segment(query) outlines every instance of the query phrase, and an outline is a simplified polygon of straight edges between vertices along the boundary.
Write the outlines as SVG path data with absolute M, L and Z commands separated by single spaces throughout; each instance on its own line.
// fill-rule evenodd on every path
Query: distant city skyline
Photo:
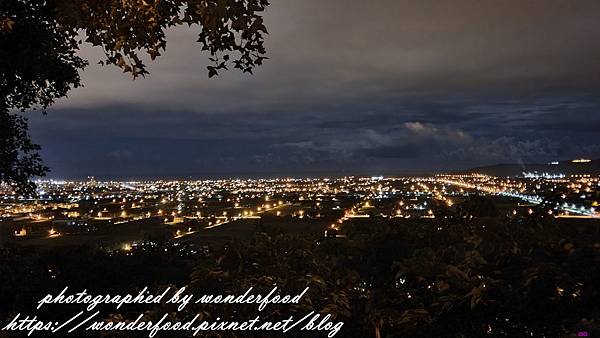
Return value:
M 36 179 L 40 182 L 57 181 L 77 181 L 81 182 L 90 180 L 124 182 L 129 181 L 178 180 L 219 180 L 224 179 L 228 180 L 235 179 L 247 180 L 262 179 L 284 179 L 291 178 L 295 179 L 312 178 L 320 179 L 325 178 L 364 177 L 384 177 L 388 178 L 399 177 L 414 177 L 466 172 L 474 173 L 481 172 L 487 175 L 503 177 L 517 175 L 521 177 L 540 176 L 563 176 L 578 173 L 595 174 L 600 172 L 600 159 L 574 158 L 576 159 L 564 159 L 540 163 L 498 163 L 474 167 L 436 168 L 429 170 L 407 170 L 367 171 L 335 170 L 311 171 L 307 169 L 296 171 L 276 171 L 238 172 L 230 171 L 208 172 L 195 172 L 175 174 L 164 173 L 160 174 L 153 172 L 151 167 L 146 171 L 131 175 L 115 175 L 98 172 L 85 175 L 84 174 L 67 176 L 50 175 Z M 576 165 L 566 170 L 562 164 Z M 561 166 L 557 166 L 560 162 Z
M 450 170 L 502 163 L 538 163 L 582 157 L 600 158 L 599 72 L 600 2 L 530 1 L 478 2 L 474 1 L 436 2 L 383 1 L 375 3 L 339 0 L 325 3 L 313 0 L 298 2 L 273 2 L 264 19 L 269 32 L 266 42 L 269 59 L 250 76 L 231 71 L 208 80 L 202 55 L 193 30 L 170 31 L 166 54 L 150 65 L 150 77 L 133 81 L 116 68 L 96 65 L 103 51 L 84 47 L 83 52 L 91 64 L 82 76 L 85 87 L 75 90 L 49 110 L 47 117 L 34 112 L 29 114 L 32 139 L 43 146 L 43 159 L 51 169 L 50 178 L 84 178 L 90 175 L 109 178 L 148 177 L 186 177 L 284 174 L 306 176 L 314 172 L 369 175 Z

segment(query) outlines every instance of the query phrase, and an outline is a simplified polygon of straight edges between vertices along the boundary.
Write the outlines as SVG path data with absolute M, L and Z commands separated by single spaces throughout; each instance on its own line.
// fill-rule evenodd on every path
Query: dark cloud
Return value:
M 381 1 L 373 2 L 338 0 L 324 1 L 278 1 L 270 7 L 266 20 L 270 33 L 267 44 L 270 58 L 252 77 L 232 72 L 207 80 L 203 55 L 195 42 L 195 31 L 181 29 L 170 32 L 167 53 L 152 65 L 149 78 L 132 81 L 115 69 L 98 67 L 93 61 L 101 56 L 101 51 L 89 48 L 82 52 L 93 60 L 83 76 L 86 87 L 72 92 L 69 98 L 58 103 L 47 117 L 31 116 L 32 134 L 44 147 L 44 157 L 57 177 L 96 175 L 121 176 L 200 175 L 204 173 L 309 172 L 325 171 L 374 173 L 440 169 L 513 161 L 541 161 L 578 156 L 600 156 L 599 126 L 600 26 L 600 3 L 596 1 Z

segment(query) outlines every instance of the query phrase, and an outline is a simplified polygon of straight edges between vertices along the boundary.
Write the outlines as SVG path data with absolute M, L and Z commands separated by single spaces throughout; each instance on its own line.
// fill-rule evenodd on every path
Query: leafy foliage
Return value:
M 38 153 L 39 146 L 32 143 L 28 135 L 26 119 L 24 117 L 14 114 L 10 114 L 5 111 L 0 111 L 0 182 L 8 182 L 18 193 L 31 193 L 34 189 L 34 185 L 30 179 L 33 176 L 44 176 L 48 169 L 41 163 L 41 159 Z
M 600 255 L 597 233 L 580 234 L 559 224 L 553 219 L 528 218 L 512 219 L 487 217 L 481 218 L 454 217 L 441 220 L 374 220 L 368 224 L 360 223 L 345 225 L 346 240 L 313 241 L 282 234 L 272 237 L 260 232 L 249 245 L 229 247 L 212 262 L 201 264 L 193 274 L 190 286 L 199 292 L 212 291 L 239 293 L 251 285 L 267 286 L 275 284 L 288 288 L 302 289 L 304 285 L 311 285 L 307 306 L 336 313 L 346 324 L 343 330 L 344 337 L 479 337 L 483 336 L 506 337 L 520 336 L 547 337 L 565 336 L 579 328 L 594 330 L 590 320 L 599 316 L 600 310 L 593 300 L 600 294 L 598 288 Z M 208 316 L 226 317 L 232 314 L 220 307 L 203 309 Z M 269 314 L 284 317 L 289 313 L 273 312 Z
M 157 254 L 108 258 L 81 250 L 53 260 L 45 253 L 42 264 L 28 255 L 0 254 L 1 298 L 7 309 L 30 304 L 52 284 L 58 289 L 63 284 L 83 287 L 101 280 L 100 289 L 114 290 L 141 287 L 153 280 L 184 286 L 196 294 L 243 294 L 251 285 L 256 290 L 270 290 L 273 285 L 291 293 L 310 285 L 310 291 L 297 306 L 271 306 L 260 312 L 261 318 L 278 320 L 314 310 L 332 313 L 345 323 L 339 336 L 352 337 L 569 337 L 579 331 L 588 331 L 591 336 L 600 333 L 600 308 L 597 301 L 600 294 L 600 239 L 596 223 L 574 225 L 551 218 L 475 218 L 449 217 L 445 219 L 417 220 L 371 218 L 368 222 L 358 220 L 343 225 L 342 231 L 347 235 L 346 239 L 323 239 L 306 234 L 298 235 L 257 233 L 247 242 L 233 242 L 210 256 L 190 260 L 182 264 L 183 259 Z M 146 313 L 147 319 L 154 319 L 169 312 L 173 320 L 182 320 L 197 312 L 206 320 L 220 318 L 253 318 L 257 315 L 255 306 L 191 305 L 179 313 L 169 305 L 161 305 Z M 31 274 L 45 276 L 44 263 L 50 265 L 56 277 L 33 284 L 23 283 Z M 265 337 L 265 332 L 235 332 L 236 336 Z M 138 312 L 111 314 L 118 318 L 134 318 Z M 288 332 L 287 337 L 304 337 L 303 332 Z M 234 337 L 233 332 L 221 332 L 219 337 Z M 191 276 L 187 280 L 180 276 L 188 272 Z M 57 318 L 66 314 L 53 313 Z M 179 268 L 168 268 L 177 263 Z
M 85 33 L 86 41 L 96 46 L 102 46 L 106 54 L 106 63 L 113 64 L 136 77 L 148 73 L 139 51 L 143 51 L 153 60 L 165 50 L 167 44 L 165 30 L 171 27 L 184 25 L 191 26 L 199 25 L 198 41 L 204 50 L 209 52 L 213 65 L 208 66 L 209 76 L 217 75 L 218 69 L 226 69 L 230 62 L 237 68 L 245 72 L 251 72 L 254 66 L 262 64 L 265 52 L 263 38 L 267 31 L 260 14 L 268 5 L 267 0 L 181 0 L 159 1 L 131 0 L 126 1 L 116 0 L 107 1 L 99 0 L 87 0 L 85 1 L 57 1 L 56 8 L 60 24 Z

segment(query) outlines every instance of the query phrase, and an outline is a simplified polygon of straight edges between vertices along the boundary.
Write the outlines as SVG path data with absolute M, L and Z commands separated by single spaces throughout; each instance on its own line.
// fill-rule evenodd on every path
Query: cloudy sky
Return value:
M 382 174 L 462 168 L 505 162 L 543 162 L 584 156 L 600 157 L 600 1 L 499 1 L 427 1 L 273 0 L 264 20 L 270 33 L 266 43 L 270 59 L 251 76 L 232 71 L 208 80 L 205 59 L 196 41 L 197 31 L 185 29 L 170 30 L 166 54 L 150 65 L 151 76 L 133 81 L 115 68 L 97 66 L 102 51 L 87 47 L 82 52 L 92 64 L 82 75 L 85 87 L 73 91 L 50 110 L 48 116 L 30 115 L 32 138 L 43 146 L 43 156 L 56 178 L 77 178 L 92 175 L 105 178 L 263 175 L 274 174 Z

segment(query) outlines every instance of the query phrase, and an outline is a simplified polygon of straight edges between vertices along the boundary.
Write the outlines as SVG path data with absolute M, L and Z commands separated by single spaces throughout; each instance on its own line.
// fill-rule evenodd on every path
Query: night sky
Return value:
M 600 1 L 425 1 L 273 0 L 265 19 L 270 34 L 265 42 L 270 59 L 252 75 L 231 71 L 209 80 L 205 66 L 206 55 L 201 53 L 194 28 L 170 31 L 166 54 L 150 65 L 150 76 L 135 81 L 115 68 L 96 65 L 103 52 L 87 46 L 82 52 L 91 62 L 82 76 L 85 87 L 73 91 L 44 115 L 34 112 L 30 116 L 32 138 L 43 147 L 42 155 L 54 178 L 83 178 L 89 175 L 105 178 L 189 177 L 342 174 L 391 174 L 415 171 L 443 170 L 509 162 L 543 162 L 583 157 L 600 158 Z

